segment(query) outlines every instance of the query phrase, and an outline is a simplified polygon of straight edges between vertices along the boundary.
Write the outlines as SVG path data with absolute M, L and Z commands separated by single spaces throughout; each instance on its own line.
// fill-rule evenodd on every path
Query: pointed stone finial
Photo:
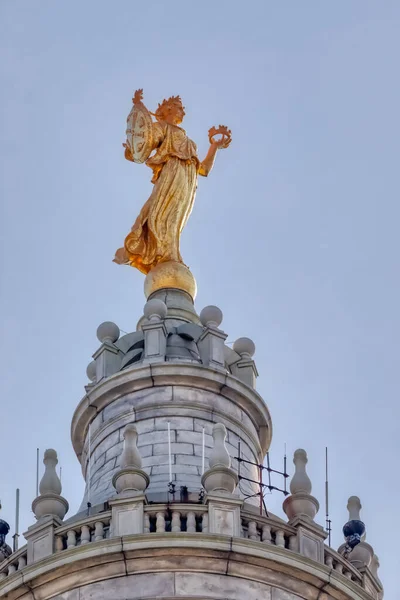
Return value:
M 225 443 L 227 432 L 225 427 L 222 423 L 218 423 L 213 426 L 212 435 L 214 444 L 213 445 L 213 449 L 210 455 L 209 462 L 210 468 L 222 466 L 225 467 L 231 467 L 231 460 L 227 449 Z
M 124 444 L 123 451 L 121 455 L 120 463 L 120 467 L 123 469 L 131 467 L 141 469 L 142 465 L 142 459 L 140 455 L 139 451 L 137 447 L 138 435 L 136 428 L 133 424 L 128 424 L 125 428 L 123 436 L 124 438 Z
M 290 521 L 296 517 L 301 517 L 313 520 L 319 509 L 319 502 L 311 495 L 312 487 L 311 481 L 306 472 L 306 465 L 308 461 L 307 454 L 302 448 L 295 451 L 293 460 L 295 467 L 295 472 L 290 484 L 291 495 L 286 498 L 283 503 L 283 508 Z
M 310 494 L 312 490 L 312 486 L 311 481 L 306 471 L 306 466 L 308 462 L 307 454 L 304 449 L 297 449 L 294 454 L 293 462 L 295 466 L 295 472 L 290 484 L 290 490 L 292 494 L 296 494 L 301 493 Z
M 32 502 L 32 509 L 37 519 L 42 517 L 51 515 L 63 519 L 69 507 L 66 499 L 61 496 L 62 487 L 61 482 L 56 472 L 56 466 L 58 462 L 56 450 L 51 449 L 47 449 L 44 454 L 43 462 L 45 466 L 45 472 L 40 482 L 39 489 L 40 495 Z
M 60 495 L 62 490 L 61 482 L 56 471 L 56 466 L 58 463 L 57 452 L 53 449 L 47 449 L 44 453 L 44 457 L 43 462 L 45 466 L 45 471 L 39 485 L 39 489 L 40 495 L 48 494 L 50 493 Z
M 207 492 L 213 492 L 217 491 L 232 494 L 238 483 L 238 475 L 230 468 L 231 460 L 225 444 L 225 440 L 227 434 L 225 426 L 220 423 L 216 423 L 213 428 L 212 434 L 214 442 L 214 446 L 209 459 L 210 469 L 205 472 L 202 477 L 202 485 Z
M 365 567 L 370 565 L 374 554 L 373 548 L 362 539 L 365 535 L 365 525 L 360 518 L 360 511 L 362 507 L 360 500 L 357 496 L 351 496 L 348 500 L 347 508 L 349 512 L 349 521 L 343 526 L 343 532 L 346 542 L 337 550 L 342 554 L 357 568 Z
M 353 520 L 357 520 L 359 521 L 361 520 L 360 516 L 360 512 L 362 507 L 360 500 L 357 496 L 351 496 L 348 500 L 347 509 L 349 512 L 349 521 Z
M 114 476 L 112 482 L 118 494 L 123 493 L 129 494 L 142 493 L 146 490 L 150 482 L 148 475 L 141 469 L 142 461 L 137 445 L 138 435 L 136 427 L 132 424 L 128 424 L 125 428 L 124 433 L 124 443 L 123 450 L 120 461 L 120 469 Z

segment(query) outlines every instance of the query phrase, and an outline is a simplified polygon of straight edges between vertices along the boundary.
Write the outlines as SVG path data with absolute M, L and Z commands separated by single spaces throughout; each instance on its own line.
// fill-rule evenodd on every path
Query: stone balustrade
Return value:
M 161 534 L 166 533 L 209 534 L 209 519 L 208 506 L 203 504 L 187 503 L 172 503 L 170 504 L 148 504 L 144 506 L 143 515 L 143 535 Z M 241 524 L 241 538 L 247 540 L 297 552 L 297 531 L 296 527 L 289 525 L 280 519 L 258 515 L 253 507 L 243 506 L 240 514 Z M 54 553 L 71 550 L 88 544 L 112 539 L 112 511 L 110 510 L 70 523 L 65 524 L 54 529 Z M 364 587 L 362 574 L 345 558 L 329 547 L 324 546 L 324 561 L 326 566 L 360 586 Z M 0 581 L 27 566 L 27 546 L 23 546 L 0 564 Z
M 55 530 L 55 548 L 56 552 L 84 545 L 92 542 L 96 542 L 108 538 L 110 529 L 111 517 L 111 511 L 108 511 L 79 521 L 74 523 L 61 526 Z
M 20 549 L 12 554 L 0 564 L 0 580 L 4 579 L 8 576 L 24 568 L 27 564 L 27 546 L 25 545 Z
M 327 566 L 332 569 L 336 572 L 343 575 L 348 579 L 352 581 L 361 585 L 362 583 L 362 575 L 352 564 L 336 551 L 329 547 L 325 545 L 324 552 L 324 561 Z
M 251 512 L 241 511 L 242 523 L 242 536 L 248 539 L 283 548 L 294 549 L 297 532 L 295 528 L 271 518 L 261 516 Z
M 193 504 L 163 505 L 154 504 L 145 507 L 144 512 L 144 533 L 180 532 L 193 533 L 208 533 L 208 510 L 206 506 Z

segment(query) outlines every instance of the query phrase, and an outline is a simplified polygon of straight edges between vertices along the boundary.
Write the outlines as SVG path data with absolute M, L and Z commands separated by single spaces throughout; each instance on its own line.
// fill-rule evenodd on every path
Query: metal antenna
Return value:
M 40 496 L 39 495 L 39 448 L 37 448 L 37 450 L 36 455 L 37 453 L 36 460 L 36 497 Z
M 325 451 L 325 476 L 326 474 L 325 483 L 325 501 L 326 523 L 326 529 L 328 533 L 328 543 L 331 547 L 331 521 L 329 518 L 329 498 L 328 475 L 328 449 L 326 446 Z
M 17 487 L 16 492 L 16 504 L 15 525 L 15 532 L 13 536 L 13 552 L 16 552 L 18 549 L 19 527 L 19 513 L 20 495 L 20 491 Z
M 88 435 L 88 472 L 87 483 L 88 487 L 87 506 L 87 516 L 89 516 L 90 512 L 91 504 L 90 500 L 91 484 L 91 429 L 90 424 L 89 422 Z
M 287 466 L 286 444 L 286 442 L 285 441 L 284 446 L 284 450 L 283 471 L 284 475 L 286 474 Z M 288 492 L 287 491 L 287 477 L 284 476 L 284 493 Z

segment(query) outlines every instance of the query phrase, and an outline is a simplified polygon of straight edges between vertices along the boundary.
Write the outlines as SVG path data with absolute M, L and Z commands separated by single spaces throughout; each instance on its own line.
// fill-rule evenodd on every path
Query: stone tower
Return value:
M 40 493 L 32 505 L 36 520 L 24 535 L 28 544 L 13 553 L 4 540 L 9 527 L 3 522 L 0 537 L 0 596 L 12 600 L 103 600 L 208 599 L 251 600 L 378 600 L 384 596 L 377 572 L 378 560 L 371 546 L 365 542 L 365 528 L 359 517 L 360 501 L 353 496 L 349 501 L 350 520 L 344 527 L 346 542 L 337 552 L 325 544 L 327 533 L 314 519 L 320 504 L 311 494 L 311 483 L 306 471 L 307 455 L 303 449 L 294 454 L 295 472 L 283 506 L 287 520 L 259 511 L 259 498 L 245 499 L 257 491 L 258 464 L 262 464 L 271 442 L 271 419 L 267 406 L 255 389 L 257 371 L 253 358 L 255 347 L 249 338 L 238 339 L 231 348 L 226 345 L 221 310 L 211 305 L 196 313 L 191 295 L 183 289 L 167 287 L 151 291 L 135 331 L 121 337 L 116 324 L 105 322 L 96 330 L 100 345 L 86 371 L 90 382 L 72 417 L 71 440 L 87 484 L 79 513 L 65 517 L 69 508 L 56 473 L 57 453 L 48 449 L 43 457 L 46 468 L 40 487 Z M 249 462 L 241 462 L 239 482 L 237 457 Z

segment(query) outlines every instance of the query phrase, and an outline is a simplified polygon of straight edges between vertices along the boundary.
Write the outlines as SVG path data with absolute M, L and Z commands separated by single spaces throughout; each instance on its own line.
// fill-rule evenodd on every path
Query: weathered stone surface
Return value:
M 176 441 L 179 443 L 184 443 L 197 444 L 202 445 L 203 436 L 202 432 L 187 431 L 183 430 L 178 430 L 176 433 L 177 436 Z M 205 434 L 204 437 L 205 446 L 212 448 L 213 446 L 213 439 L 211 435 Z
M 79 600 L 80 593 L 80 589 L 79 588 L 75 588 L 75 589 L 70 590 L 56 596 L 54 596 L 54 600 Z
M 81 588 L 79 600 L 96 600 L 110 598 L 114 600 L 135 600 L 143 598 L 152 598 L 174 596 L 174 575 L 171 573 L 159 573 L 152 575 L 144 574 L 130 575 L 120 578 L 109 580 L 102 582 L 90 584 Z
M 105 462 L 107 462 L 113 458 L 118 457 L 121 455 L 123 447 L 123 442 L 119 442 L 112 447 L 107 450 L 105 456 Z
M 177 596 L 220 599 L 239 600 L 271 600 L 271 588 L 267 585 L 258 582 L 242 580 L 237 578 L 219 574 L 201 573 L 175 573 L 175 588 Z
M 170 429 L 178 431 L 185 430 L 194 431 L 194 421 L 193 417 L 183 416 L 185 409 L 180 409 L 175 411 L 178 412 L 182 412 L 182 416 L 173 416 L 168 417 L 166 416 L 157 418 L 157 430 L 168 429 L 168 421 L 170 424 Z
M 199 476 L 199 468 L 195 466 L 189 465 L 172 465 L 172 471 L 178 474 L 179 476 L 184 475 L 194 475 Z M 151 468 L 151 475 L 157 475 L 165 473 L 168 473 L 169 467 L 168 462 L 164 465 L 160 466 L 155 466 Z
M 181 444 L 175 443 L 171 443 L 171 454 L 183 454 L 194 455 L 194 449 L 192 444 L 182 443 Z M 154 455 L 161 454 L 168 456 L 168 443 L 157 443 L 153 445 L 153 451 Z
M 300 596 L 294 594 L 285 590 L 272 587 L 271 590 L 272 593 L 271 600 L 301 600 Z

